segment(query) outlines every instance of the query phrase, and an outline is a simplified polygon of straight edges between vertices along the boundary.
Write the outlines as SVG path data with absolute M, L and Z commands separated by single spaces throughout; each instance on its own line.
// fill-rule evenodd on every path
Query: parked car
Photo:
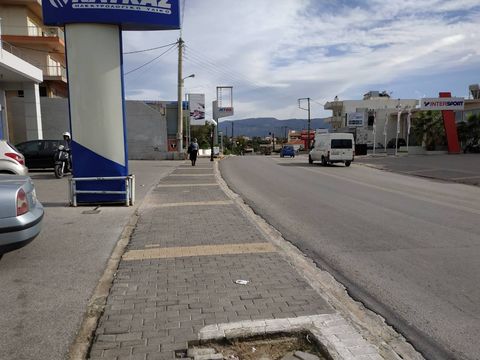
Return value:
M 5 140 L 0 140 L 0 174 L 26 175 L 28 174 L 28 170 L 25 164 L 25 158 L 15 147 Z
M 280 153 L 280 157 L 290 156 L 291 157 L 295 157 L 295 151 L 293 147 L 294 146 L 289 145 L 285 145 L 281 148 Z
M 396 140 L 396 138 L 393 138 L 389 140 L 386 147 L 390 149 L 395 148 Z M 406 140 L 402 138 L 400 138 L 398 139 L 398 143 L 397 150 L 400 147 L 406 146 Z
M 15 147 L 24 155 L 26 164 L 25 165 L 30 169 L 54 168 L 55 162 L 54 156 L 62 140 L 33 140 L 17 144 Z
M 384 149 L 384 147 L 383 143 L 378 142 L 375 147 L 377 149 Z M 373 143 L 367 143 L 367 149 L 369 150 L 373 150 Z
M 0 258 L 5 253 L 18 249 L 26 245 L 34 239 L 40 232 L 44 211 L 43 207 L 36 197 L 35 189 L 32 181 L 29 176 L 6 175 L 0 175 Z

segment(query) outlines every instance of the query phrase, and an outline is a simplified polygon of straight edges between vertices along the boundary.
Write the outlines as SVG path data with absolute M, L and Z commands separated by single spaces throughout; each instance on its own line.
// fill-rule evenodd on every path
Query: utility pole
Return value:
M 311 117 L 311 111 L 310 100 L 312 100 L 308 97 L 309 98 L 299 98 L 298 101 L 298 107 L 303 110 L 307 110 L 308 112 L 307 132 L 307 151 L 311 150 L 310 149 L 310 137 Z M 301 101 L 303 100 L 307 100 L 308 104 L 308 106 L 306 109 L 301 107 Z
M 178 114 L 177 123 L 177 147 L 179 154 L 183 154 L 183 106 L 182 102 L 183 84 L 183 73 L 182 71 L 183 61 L 182 57 L 183 53 L 183 46 L 184 42 L 183 42 L 182 38 L 179 38 L 178 43 L 178 103 L 178 107 L 177 116 Z

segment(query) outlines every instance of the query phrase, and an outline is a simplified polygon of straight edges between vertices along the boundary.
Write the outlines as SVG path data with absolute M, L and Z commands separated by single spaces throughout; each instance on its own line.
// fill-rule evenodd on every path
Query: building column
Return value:
M 6 107 L 5 89 L 0 89 L 0 139 L 3 139 L 8 140 L 8 129 L 7 124 Z
M 25 118 L 26 140 L 32 140 L 43 139 L 43 131 L 42 126 L 41 111 L 39 89 L 39 85 L 36 83 L 23 83 L 24 99 L 25 114 Z

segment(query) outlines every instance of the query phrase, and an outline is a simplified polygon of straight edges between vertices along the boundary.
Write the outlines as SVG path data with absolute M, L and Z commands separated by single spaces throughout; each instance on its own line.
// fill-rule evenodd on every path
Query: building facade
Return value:
M 413 111 L 418 104 L 418 100 L 414 99 L 393 99 L 386 92 L 370 91 L 364 95 L 363 100 L 340 100 L 336 97 L 333 101 L 325 103 L 324 110 L 332 110 L 332 116 L 326 120 L 330 123 L 334 131 L 344 131 L 353 132 L 356 137 L 356 143 L 361 144 L 373 145 L 375 136 L 375 143 L 381 143 L 384 147 L 390 139 L 397 137 L 397 127 L 400 133 L 398 137 L 406 139 L 408 135 L 407 115 L 409 111 Z M 362 120 L 352 127 L 352 121 L 349 122 L 349 116 L 357 113 Z M 400 121 L 397 126 L 398 115 L 399 111 L 401 111 Z
M 0 98 L 3 102 L 2 107 L 2 136 L 14 143 L 26 140 L 38 139 L 43 137 L 43 130 L 41 114 L 40 97 L 51 97 L 66 98 L 68 94 L 67 80 L 65 62 L 65 46 L 63 32 L 59 27 L 47 27 L 43 25 L 41 0 L 0 0 L 0 33 L 3 50 L 13 55 L 18 59 L 15 63 L 24 68 L 34 68 L 40 72 L 40 76 L 30 77 L 25 81 L 20 81 L 13 84 L 9 82 L 3 86 Z M 13 101 L 17 98 L 24 98 L 26 106 L 24 116 L 20 118 L 11 111 Z

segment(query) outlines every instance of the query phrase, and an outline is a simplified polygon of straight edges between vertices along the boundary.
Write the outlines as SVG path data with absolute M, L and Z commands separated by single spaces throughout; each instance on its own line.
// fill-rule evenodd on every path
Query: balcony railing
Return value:
M 10 26 L 2 25 L 2 29 L 1 33 L 4 35 L 19 36 L 46 37 L 56 37 L 64 41 L 64 33 L 62 29 L 58 27 L 49 27 L 27 26 Z
M 4 41 L 0 40 L 0 46 L 2 50 L 2 51 L 6 51 L 14 55 L 23 60 L 32 64 L 32 60 L 27 56 L 26 56 L 22 50 Z
M 51 66 L 41 67 L 44 73 L 44 76 L 50 76 L 66 78 L 67 76 L 66 69 L 65 67 L 61 65 L 56 65 L 58 66 Z
M 67 78 L 66 68 L 62 65 L 56 65 L 48 66 L 42 65 L 28 57 L 22 50 L 4 41 L 0 40 L 0 57 L 2 52 L 2 51 L 6 51 L 10 53 L 27 62 L 43 71 L 44 76 L 57 77 L 61 77 L 65 79 Z

